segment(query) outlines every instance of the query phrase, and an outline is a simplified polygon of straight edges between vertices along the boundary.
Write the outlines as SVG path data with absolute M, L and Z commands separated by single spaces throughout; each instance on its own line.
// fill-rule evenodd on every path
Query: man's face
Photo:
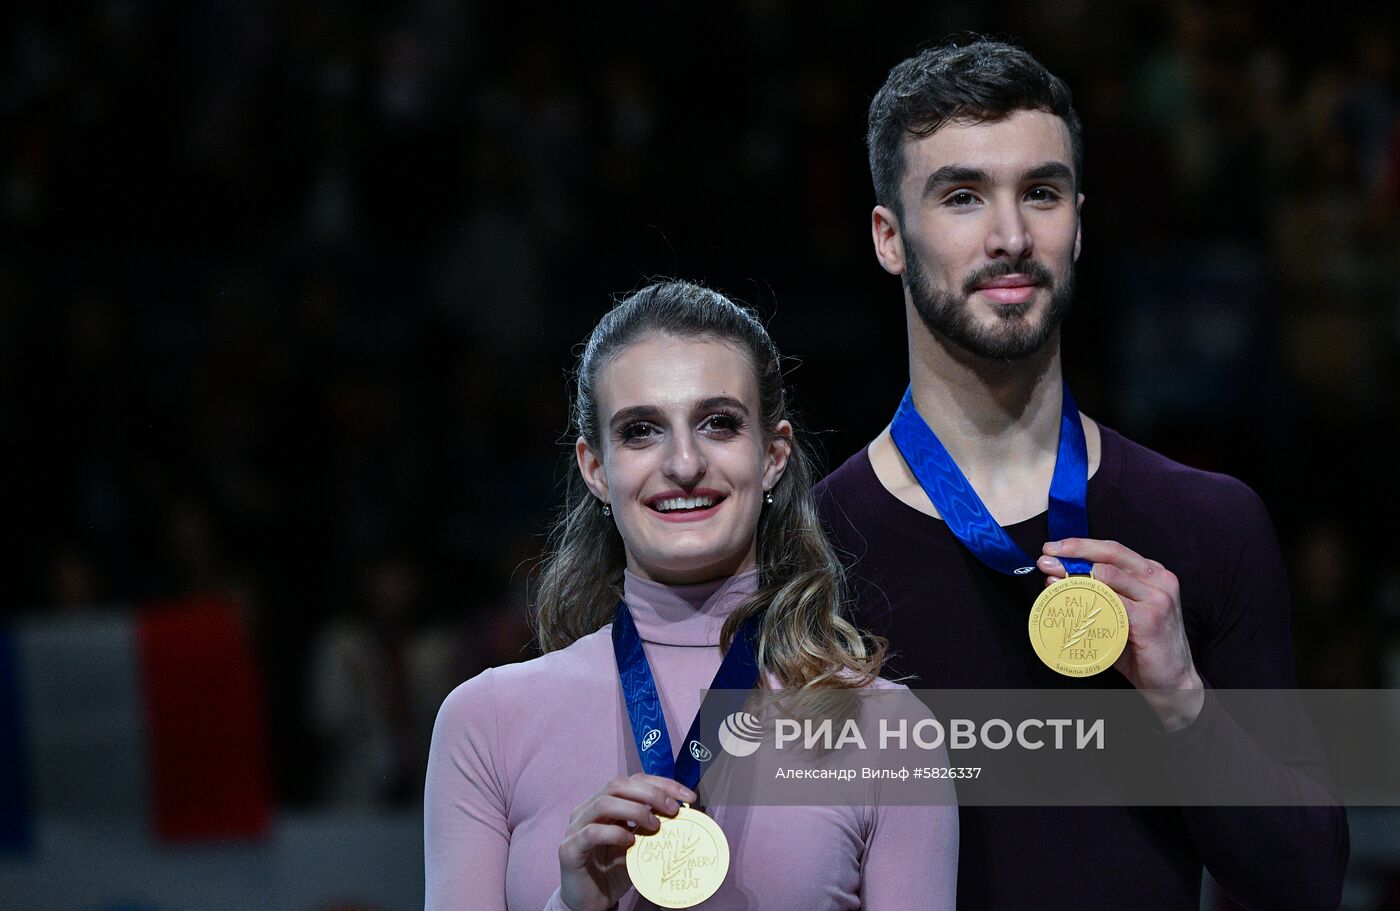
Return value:
M 1040 350 L 1059 326 L 1072 300 L 1074 264 L 1080 247 L 1079 209 L 1084 197 L 1075 194 L 1069 130 L 1058 116 L 1039 111 L 1017 111 L 999 121 L 946 123 L 930 135 L 905 141 L 906 170 L 901 189 L 904 213 L 900 226 L 904 257 L 904 281 L 914 307 L 929 329 L 976 356 L 1004 360 L 1022 359 Z

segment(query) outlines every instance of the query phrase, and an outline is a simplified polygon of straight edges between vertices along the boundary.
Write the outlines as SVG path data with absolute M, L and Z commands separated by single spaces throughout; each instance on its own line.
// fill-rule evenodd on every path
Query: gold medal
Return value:
M 626 853 L 626 865 L 632 883 L 640 894 L 655 905 L 665 908 L 686 908 L 706 900 L 716 892 L 726 877 L 729 864 L 729 848 L 723 830 L 708 816 L 683 804 L 674 818 L 658 816 L 661 825 L 655 834 L 638 834 Z
M 1126 647 L 1129 629 L 1128 615 L 1122 601 L 1111 588 L 1090 576 L 1072 575 L 1053 583 L 1041 593 L 1030 612 L 1028 630 L 1033 649 L 1042 662 L 1060 674 L 1076 677 L 1095 675 L 1111 667 Z

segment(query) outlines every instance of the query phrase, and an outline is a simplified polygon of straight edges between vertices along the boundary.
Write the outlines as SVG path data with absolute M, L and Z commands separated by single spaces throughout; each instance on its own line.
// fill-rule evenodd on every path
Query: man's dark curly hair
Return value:
M 903 146 L 906 136 L 926 136 L 950 120 L 994 121 L 1020 110 L 1039 110 L 1059 116 L 1069 129 L 1076 187 L 1082 183 L 1082 130 L 1068 87 L 1028 52 L 1014 45 L 979 37 L 967 43 L 948 43 L 925 50 L 895 66 L 870 104 L 868 116 L 867 147 L 876 200 L 902 216 L 899 188 L 906 167 Z

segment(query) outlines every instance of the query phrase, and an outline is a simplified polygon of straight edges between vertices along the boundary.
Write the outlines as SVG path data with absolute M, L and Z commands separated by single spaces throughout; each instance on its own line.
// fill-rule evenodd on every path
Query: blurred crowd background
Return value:
M 278 807 L 416 807 L 434 711 L 449 688 L 487 666 L 529 657 L 529 577 L 568 466 L 566 375 L 576 346 L 613 298 L 658 275 L 701 280 L 761 309 L 786 355 L 805 425 L 834 468 L 889 421 L 906 379 L 901 287 L 874 262 L 868 228 L 872 196 L 863 143 L 866 105 L 890 66 L 922 45 L 963 29 L 1016 38 L 1070 84 L 1086 128 L 1084 250 L 1066 340 L 1067 372 L 1085 412 L 1182 462 L 1242 477 L 1270 506 L 1292 575 L 1299 683 L 1315 687 L 1400 687 L 1400 560 L 1387 532 L 1399 485 L 1392 450 L 1400 375 L 1400 42 L 1394 5 L 1152 0 L 977 3 L 687 2 L 617 6 L 417 1 L 381 7 L 337 0 L 18 2 L 0 11 L 0 425 L 8 455 L 5 615 L 97 614 L 148 601 L 220 593 L 248 627 L 265 694 L 272 791 Z

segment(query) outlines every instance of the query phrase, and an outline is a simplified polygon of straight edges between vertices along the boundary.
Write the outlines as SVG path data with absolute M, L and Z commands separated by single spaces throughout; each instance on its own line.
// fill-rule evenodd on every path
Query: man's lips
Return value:
M 980 292 L 993 301 L 1003 304 L 1017 304 L 1029 300 L 1039 286 L 1037 281 L 1025 275 L 1010 275 L 982 282 L 975 287 L 975 291 Z

